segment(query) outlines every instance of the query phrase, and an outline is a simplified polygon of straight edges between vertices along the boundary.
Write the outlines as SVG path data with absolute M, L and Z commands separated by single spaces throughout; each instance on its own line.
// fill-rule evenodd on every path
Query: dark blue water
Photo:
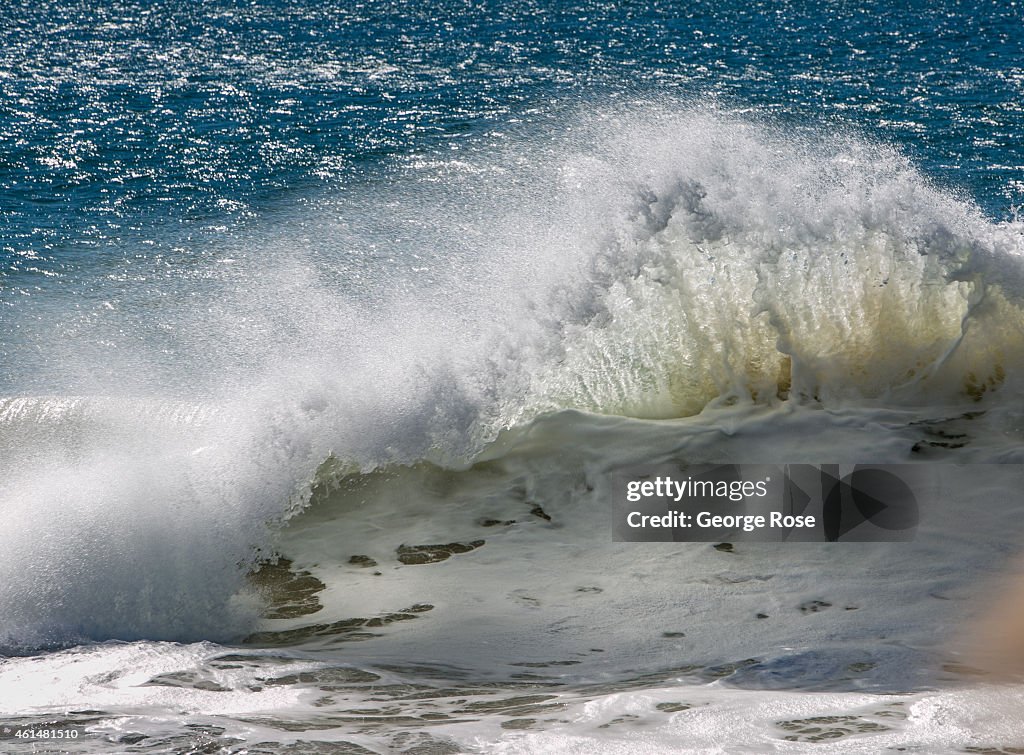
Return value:
M 486 149 L 511 131 L 561 128 L 563 112 L 627 98 L 719 103 L 801 129 L 853 128 L 902 150 L 937 182 L 976 202 L 995 220 L 1009 218 L 1024 192 L 1024 8 L 1013 2 L 529 2 L 241 1 L 15 0 L 5 5 L 0 22 L 0 297 L 6 311 L 0 345 L 5 361 L 25 364 L 24 345 L 13 333 L 29 320 L 47 329 L 47 291 L 88 299 L 96 287 L 82 280 L 103 277 L 131 286 L 133 268 L 179 268 L 220 253 L 225 237 L 241 226 L 265 225 L 304 202 L 376 180 L 392 166 L 415 155 L 448 154 L 460 148 Z M 31 312 L 17 323 L 11 312 Z
M 884 3 L 436 2 L 112 2 L 67 1 L 7 3 L 0 26 L 3 242 L 9 265 L 23 267 L 17 254 L 31 252 L 53 259 L 79 254 L 168 222 L 197 226 L 240 213 L 258 211 L 290 194 L 345 182 L 354 173 L 373 170 L 380 156 L 441 150 L 518 118 L 542 116 L 553 100 L 586 102 L 608 93 L 685 92 L 698 99 L 718 95 L 735 105 L 791 117 L 795 122 L 841 120 L 901 146 L 940 181 L 963 187 L 994 216 L 1006 215 L 1024 180 L 1024 8 L 1013 2 Z

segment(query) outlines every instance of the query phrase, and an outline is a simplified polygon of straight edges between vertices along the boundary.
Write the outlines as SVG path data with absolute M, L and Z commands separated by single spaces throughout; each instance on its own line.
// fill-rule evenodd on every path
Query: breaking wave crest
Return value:
M 502 431 L 564 409 L 643 418 L 683 417 L 732 403 L 963 402 L 1020 393 L 1024 315 L 1024 227 L 1018 222 L 992 222 L 967 200 L 934 186 L 897 151 L 847 134 L 796 134 L 713 109 L 684 110 L 635 104 L 580 118 L 560 132 L 513 139 L 503 148 L 405 166 L 400 178 L 324 204 L 322 219 L 290 221 L 195 294 L 207 305 L 185 333 L 174 400 L 153 386 L 132 396 L 0 400 L 0 438 L 11 466 L 0 485 L 7 525 L 0 532 L 0 640 L 10 648 L 112 638 L 186 639 L 236 637 L 259 610 L 245 594 L 245 572 L 272 548 L 274 526 L 306 503 L 317 469 L 340 475 L 426 460 L 445 466 L 466 466 Z M 179 396 L 190 383 L 213 387 L 192 405 Z M 303 243 L 293 231 L 309 224 L 318 229 Z

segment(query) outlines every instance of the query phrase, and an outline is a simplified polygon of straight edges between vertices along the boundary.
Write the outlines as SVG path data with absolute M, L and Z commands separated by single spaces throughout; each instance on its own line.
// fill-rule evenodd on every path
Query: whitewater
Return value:
M 640 99 L 570 110 L 556 128 L 516 132 L 499 147 L 428 155 L 233 238 L 215 254 L 180 266 L 140 261 L 139 288 L 110 277 L 90 281 L 87 316 L 56 321 L 46 308 L 20 310 L 23 354 L 39 354 L 40 371 L 0 401 L 3 519 L 0 535 L 0 706 L 5 726 L 75 729 L 81 735 L 52 745 L 5 739 L 10 752 L 745 752 L 1012 751 L 1023 744 L 1021 683 L 998 674 L 1020 656 L 985 657 L 975 641 L 1005 599 L 1001 581 L 1020 567 L 1024 225 L 989 219 L 971 200 L 929 180 L 900 150 L 845 129 L 801 129 L 722 105 Z M 940 468 L 914 542 L 869 544 L 612 543 L 610 475 L 631 463 L 772 463 L 921 463 Z M 960 476 L 957 465 L 986 465 L 984 475 Z

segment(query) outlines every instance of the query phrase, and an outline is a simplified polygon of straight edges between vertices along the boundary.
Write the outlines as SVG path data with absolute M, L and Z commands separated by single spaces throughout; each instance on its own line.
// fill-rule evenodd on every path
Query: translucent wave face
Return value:
M 0 408 L 3 447 L 17 462 L 0 483 L 8 525 L 0 535 L 6 558 L 0 574 L 0 640 L 40 645 L 77 638 L 206 638 L 230 624 L 213 619 L 239 594 L 245 571 L 272 540 L 268 527 L 304 504 L 316 469 L 330 456 L 347 472 L 421 460 L 465 466 L 502 430 L 566 408 L 643 417 L 679 417 L 699 412 L 710 403 L 793 400 L 830 404 L 880 399 L 908 404 L 981 399 L 1020 380 L 1021 226 L 991 224 L 971 205 L 935 189 L 896 152 L 847 136 L 796 136 L 712 109 L 689 110 L 641 103 L 579 116 L 559 133 L 517 135 L 503 150 L 411 163 L 395 178 L 326 199 L 252 238 L 230 238 L 205 268 L 149 277 L 141 288 L 112 291 L 104 319 L 76 320 L 75 302 L 53 299 L 54 336 L 32 342 L 36 353 L 52 349 L 90 397 L 68 406 L 68 396 Z M 72 542 L 37 534 L 46 522 L 73 536 Z M 95 281 L 95 298 L 111 292 Z M 198 414 L 179 407 L 203 403 Z

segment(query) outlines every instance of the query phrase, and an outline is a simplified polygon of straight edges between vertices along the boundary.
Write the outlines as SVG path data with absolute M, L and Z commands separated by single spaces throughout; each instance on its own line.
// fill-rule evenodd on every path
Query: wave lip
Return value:
M 626 115 L 611 136 L 595 140 L 598 157 L 565 162 L 566 215 L 585 217 L 591 226 L 581 267 L 583 284 L 557 306 L 549 318 L 561 324 L 550 354 L 536 366 L 531 399 L 545 410 L 568 408 L 652 418 L 694 415 L 710 402 L 771 401 L 792 397 L 822 402 L 881 397 L 911 403 L 959 394 L 975 397 L 999 384 L 1022 365 L 1020 334 L 1024 265 L 1024 230 L 1020 223 L 992 223 L 973 205 L 936 188 L 896 151 L 849 136 L 796 138 L 716 112 Z

